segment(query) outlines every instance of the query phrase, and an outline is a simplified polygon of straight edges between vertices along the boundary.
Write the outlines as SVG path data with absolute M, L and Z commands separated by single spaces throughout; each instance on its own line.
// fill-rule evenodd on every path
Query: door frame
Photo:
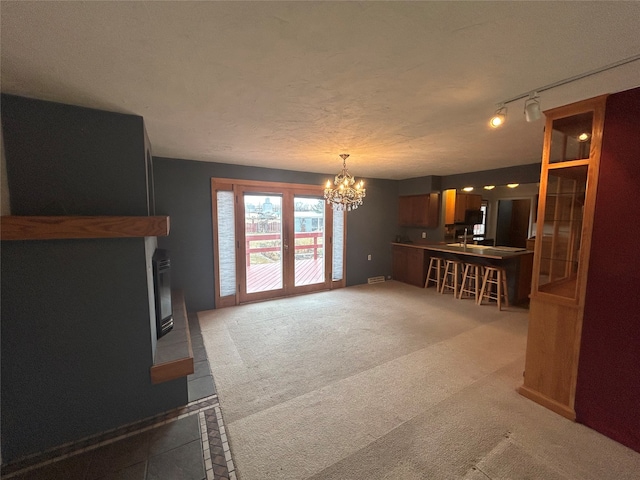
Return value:
M 213 254 L 215 278 L 214 283 L 215 307 L 218 308 L 274 298 L 345 287 L 346 281 L 346 211 L 344 219 L 342 248 L 343 262 L 341 279 L 336 281 L 332 280 L 333 238 L 333 209 L 325 203 L 325 246 L 324 244 L 325 279 L 323 283 L 295 287 L 294 254 L 283 255 L 283 288 L 273 291 L 246 294 L 246 271 L 244 267 L 245 258 L 243 254 L 245 242 L 244 207 L 244 193 L 283 195 L 283 213 L 286 205 L 293 207 L 293 196 L 312 196 L 323 197 L 323 187 L 314 185 L 219 178 L 211 178 L 212 226 Z M 217 214 L 217 191 L 232 191 L 234 196 L 236 283 L 235 294 L 221 297 L 220 292 L 219 250 L 217 232 L 218 221 Z M 295 241 L 294 222 L 282 215 L 283 241 L 293 240 L 290 244 L 295 252 Z M 290 286 L 284 284 L 288 281 L 292 282 Z

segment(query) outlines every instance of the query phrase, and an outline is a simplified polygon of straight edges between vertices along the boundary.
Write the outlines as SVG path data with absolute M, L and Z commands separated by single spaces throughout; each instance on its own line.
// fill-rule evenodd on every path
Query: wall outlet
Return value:
M 426 232 L 422 232 L 422 239 L 426 239 L 427 237 L 427 236 Z
M 368 256 L 368 257 L 369 262 L 372 258 L 372 256 L 370 253 Z

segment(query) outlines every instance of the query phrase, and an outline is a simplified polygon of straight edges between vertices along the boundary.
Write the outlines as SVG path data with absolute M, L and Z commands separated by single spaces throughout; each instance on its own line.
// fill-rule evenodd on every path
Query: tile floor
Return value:
M 216 393 L 196 315 L 188 315 L 194 353 L 195 371 L 188 379 L 189 404 L 156 417 L 118 428 L 83 442 L 60 448 L 48 454 L 3 467 L 2 479 L 32 480 L 237 480 Z

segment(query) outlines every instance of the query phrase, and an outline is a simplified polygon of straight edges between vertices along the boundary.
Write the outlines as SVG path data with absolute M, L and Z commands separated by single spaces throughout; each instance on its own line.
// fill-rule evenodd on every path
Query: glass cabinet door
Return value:
M 586 164 L 564 168 L 548 169 L 547 187 L 545 199 L 542 230 L 540 238 L 542 242 L 538 278 L 538 291 L 550 293 L 570 298 L 575 298 L 581 241 L 588 167 Z
M 540 243 L 538 256 L 539 265 L 534 273 L 537 292 L 554 295 L 566 299 L 578 300 L 581 250 L 583 240 L 583 226 L 585 214 L 585 204 L 589 196 L 595 195 L 595 190 L 588 193 L 587 179 L 590 174 L 590 168 L 595 168 L 599 154 L 599 139 L 601 135 L 601 112 L 595 102 L 591 105 L 586 105 L 582 111 L 575 110 L 567 115 L 562 111 L 555 110 L 547 117 L 545 145 L 541 183 L 541 193 L 544 197 L 538 219 L 537 238 Z M 596 130 L 596 123 L 600 126 Z
M 549 163 L 554 163 L 578 160 L 588 159 L 590 155 L 591 142 L 593 133 L 593 122 L 594 112 L 590 111 L 580 114 L 562 118 L 554 119 L 552 125 L 551 142 L 549 152 Z

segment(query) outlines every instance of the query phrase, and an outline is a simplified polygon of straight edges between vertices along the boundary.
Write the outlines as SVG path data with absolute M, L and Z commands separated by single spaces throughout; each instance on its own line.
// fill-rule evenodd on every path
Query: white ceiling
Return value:
M 114 2 L 19 2 L 1 1 L 1 85 L 4 92 L 143 116 L 156 156 L 271 167 L 334 174 L 341 166 L 340 152 L 351 153 L 347 166 L 355 176 L 400 179 L 428 175 L 445 175 L 538 162 L 541 156 L 543 121 L 525 123 L 522 100 L 508 104 L 508 123 L 500 130 L 489 129 L 487 122 L 499 102 L 526 92 L 640 54 L 640 2 Z M 542 93 L 542 109 L 640 86 L 640 60 Z

